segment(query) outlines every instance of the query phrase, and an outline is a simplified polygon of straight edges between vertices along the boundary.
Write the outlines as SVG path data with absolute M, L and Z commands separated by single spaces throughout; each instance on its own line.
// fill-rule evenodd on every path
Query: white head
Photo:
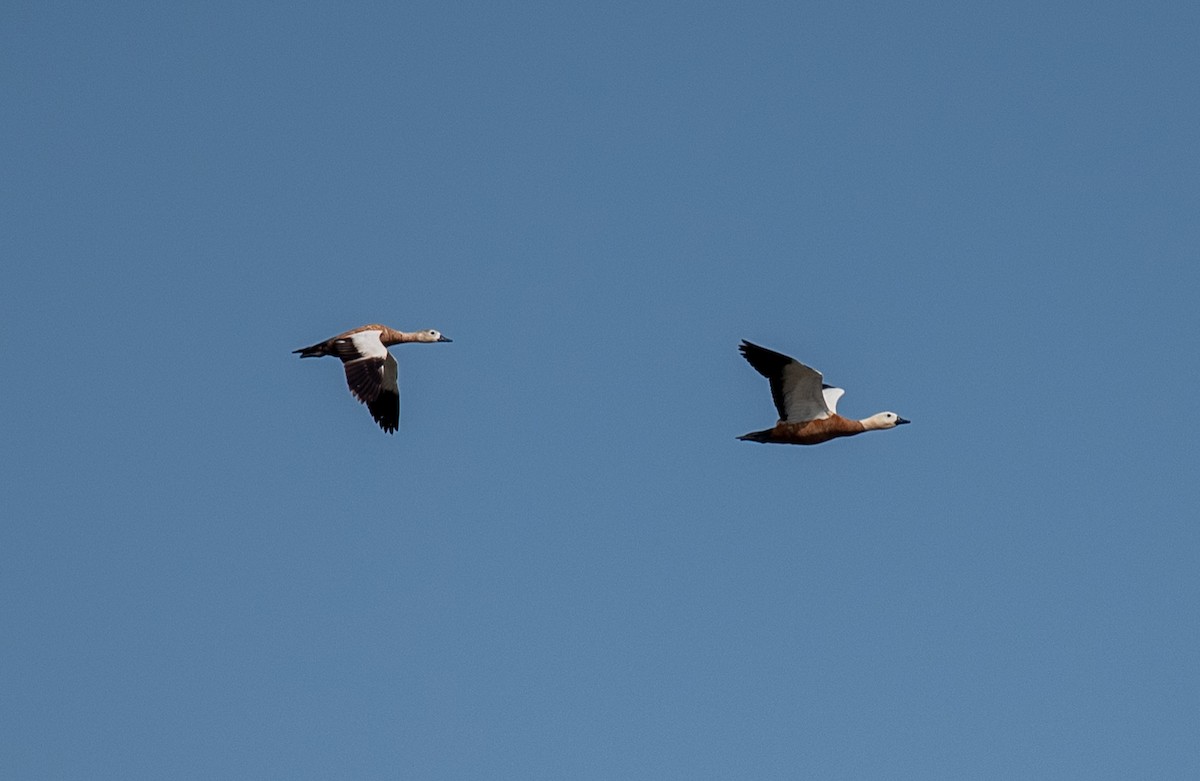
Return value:
M 442 335 L 439 331 L 432 329 L 428 329 L 417 332 L 415 335 L 417 337 L 416 341 L 423 342 L 451 342 L 452 340 Z
M 909 420 L 899 417 L 896 413 L 890 412 L 881 412 L 860 421 L 866 430 L 889 429 L 900 425 L 909 423 Z

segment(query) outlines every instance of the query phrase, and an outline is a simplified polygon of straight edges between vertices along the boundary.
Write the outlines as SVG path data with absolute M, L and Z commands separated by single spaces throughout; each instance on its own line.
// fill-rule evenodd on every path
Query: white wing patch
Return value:
M 360 357 L 383 358 L 389 354 L 381 339 L 382 332 L 378 330 L 368 330 L 355 333 L 348 337 Z
M 825 404 L 831 414 L 837 414 L 836 407 L 838 401 L 846 391 L 840 388 L 829 386 L 822 389 Z

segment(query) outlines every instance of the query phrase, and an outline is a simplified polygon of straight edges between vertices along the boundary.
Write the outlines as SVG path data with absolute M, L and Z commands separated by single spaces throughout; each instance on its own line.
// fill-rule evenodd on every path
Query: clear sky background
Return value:
M 8 352 L 3 382 L 0 560 L 0 777 L 16 779 L 1200 778 L 1200 462 L 1193 408 L 1200 371 L 1200 9 L 1195 3 L 682 3 L 67 3 L 7 2 L 0 13 L 0 311 Z M 805 449 L 735 441 L 775 420 L 767 384 L 735 351 L 743 337 L 798 357 L 847 390 L 839 411 L 857 417 L 892 409 L 913 425 Z M 402 429 L 388 437 L 349 395 L 336 360 L 300 361 L 290 351 L 366 322 L 443 330 L 454 344 L 400 346 Z

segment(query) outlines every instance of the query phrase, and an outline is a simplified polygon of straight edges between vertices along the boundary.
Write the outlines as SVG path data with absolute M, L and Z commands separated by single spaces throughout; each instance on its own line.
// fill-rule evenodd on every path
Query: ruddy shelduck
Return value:
M 816 445 L 835 438 L 857 435 L 866 431 L 888 429 L 911 422 L 892 412 L 881 412 L 861 420 L 848 419 L 837 414 L 836 405 L 844 390 L 824 384 L 822 374 L 790 357 L 743 340 L 739 349 L 750 365 L 769 380 L 773 399 L 780 418 L 773 428 L 744 434 L 737 439 L 765 443 Z
M 339 358 L 343 363 L 348 386 L 355 398 L 366 405 L 373 418 L 386 433 L 395 433 L 399 424 L 399 395 L 397 362 L 387 349 L 391 345 L 415 342 L 424 343 L 453 341 L 435 330 L 429 329 L 411 333 L 398 331 L 384 325 L 370 324 L 353 329 L 319 343 L 295 351 L 301 358 L 331 356 Z

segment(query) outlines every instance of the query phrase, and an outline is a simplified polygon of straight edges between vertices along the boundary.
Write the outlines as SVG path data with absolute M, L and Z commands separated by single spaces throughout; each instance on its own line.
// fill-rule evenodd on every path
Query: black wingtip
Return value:
M 785 367 L 793 361 L 789 356 L 744 340 L 739 348 L 742 355 L 751 366 L 762 375 L 770 379 L 774 379 L 778 377 Z
M 367 407 L 375 421 L 385 433 L 392 434 L 397 430 L 400 421 L 399 398 L 398 394 L 384 389 L 374 401 L 367 403 Z

